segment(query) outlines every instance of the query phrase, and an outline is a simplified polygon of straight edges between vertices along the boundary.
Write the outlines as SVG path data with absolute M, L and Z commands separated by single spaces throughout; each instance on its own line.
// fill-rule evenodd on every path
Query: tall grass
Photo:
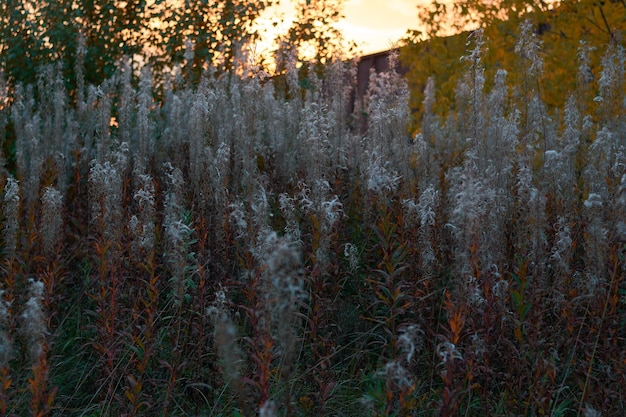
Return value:
M 0 126 L 7 144 L 2 175 L 2 287 L 0 293 L 0 412 L 7 416 L 302 415 L 617 415 L 624 409 L 626 322 L 626 110 L 623 48 L 609 45 L 602 68 L 595 73 L 587 66 L 583 46 L 579 76 L 572 74 L 571 96 L 564 109 L 549 110 L 541 99 L 541 54 L 531 26 L 522 26 L 517 47 L 521 85 L 509 85 L 504 68 L 491 83 L 484 79 L 482 55 L 488 43 L 478 31 L 471 38 L 456 102 L 445 119 L 435 113 L 432 79 L 426 87 L 423 120 L 414 138 L 406 132 L 410 121 L 407 84 L 396 73 L 372 74 L 365 108 L 348 112 L 355 63 L 334 61 L 320 78 L 300 80 L 294 65 L 281 81 L 245 72 L 205 77 L 195 86 L 174 75 L 163 85 L 154 85 L 149 68 L 137 75 L 121 62 L 119 72 L 100 86 L 83 86 L 68 94 L 56 67 L 42 69 L 38 85 L 3 88 Z

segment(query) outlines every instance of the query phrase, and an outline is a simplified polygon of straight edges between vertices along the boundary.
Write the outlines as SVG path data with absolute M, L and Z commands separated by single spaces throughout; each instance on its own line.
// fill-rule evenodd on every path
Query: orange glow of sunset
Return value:
M 409 29 L 418 29 L 419 22 L 417 18 L 418 6 L 427 3 L 427 0 L 347 0 L 344 9 L 344 18 L 338 25 L 347 39 L 355 41 L 365 54 L 386 50 L 393 46 L 404 37 Z
M 394 46 L 404 37 L 409 29 L 419 29 L 418 12 L 418 6 L 428 4 L 430 0 L 345 0 L 342 14 L 344 18 L 335 25 L 342 33 L 347 43 L 352 42 L 357 44 L 358 54 L 367 54 L 382 51 Z M 273 39 L 278 35 L 287 31 L 296 14 L 297 0 L 281 0 L 279 5 L 272 7 L 265 11 L 258 23 L 264 39 L 257 45 L 260 50 L 271 50 Z

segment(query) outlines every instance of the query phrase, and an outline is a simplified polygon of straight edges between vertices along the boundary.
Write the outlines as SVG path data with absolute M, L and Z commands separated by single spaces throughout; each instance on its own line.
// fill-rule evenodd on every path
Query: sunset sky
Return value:
M 346 0 L 344 11 L 345 18 L 339 25 L 347 39 L 356 41 L 365 53 L 375 52 L 387 49 L 395 42 L 406 35 L 407 29 L 417 29 L 418 24 L 417 13 L 419 4 L 424 4 L 426 0 Z
M 428 0 L 344 0 L 344 7 L 343 14 L 345 18 L 337 25 L 347 40 L 355 41 L 363 54 L 371 53 L 385 50 L 405 35 L 408 29 L 418 29 L 417 10 L 418 5 L 428 3 Z M 265 13 L 263 27 L 267 29 L 269 33 L 268 38 L 272 39 L 274 34 L 283 32 L 287 30 L 296 13 L 297 0 L 281 0 L 280 6 L 272 8 Z M 283 22 L 274 29 L 271 25 L 278 17 Z

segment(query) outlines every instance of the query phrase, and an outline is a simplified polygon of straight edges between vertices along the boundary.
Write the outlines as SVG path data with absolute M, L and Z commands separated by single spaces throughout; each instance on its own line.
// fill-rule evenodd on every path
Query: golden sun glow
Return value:
M 388 49 L 393 46 L 404 37 L 408 29 L 418 29 L 418 6 L 427 4 L 429 0 L 344 0 L 343 19 L 335 25 L 342 33 L 347 43 L 354 42 L 357 46 L 357 52 L 361 54 L 368 54 Z M 259 53 L 273 49 L 273 41 L 277 35 L 284 33 L 288 30 L 296 14 L 297 0 L 281 0 L 279 5 L 274 6 L 265 11 L 258 22 L 263 38 L 256 46 Z

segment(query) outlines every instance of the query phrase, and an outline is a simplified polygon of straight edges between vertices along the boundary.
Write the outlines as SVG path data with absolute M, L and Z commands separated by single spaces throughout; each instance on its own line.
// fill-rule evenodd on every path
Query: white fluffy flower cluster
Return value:
M 29 356 L 31 363 L 35 363 L 39 357 L 43 352 L 45 337 L 48 333 L 47 324 L 42 304 L 44 293 L 44 283 L 29 277 L 28 281 L 29 285 L 29 299 L 25 304 L 24 309 L 20 317 L 21 321 L 21 331 L 26 341 Z

